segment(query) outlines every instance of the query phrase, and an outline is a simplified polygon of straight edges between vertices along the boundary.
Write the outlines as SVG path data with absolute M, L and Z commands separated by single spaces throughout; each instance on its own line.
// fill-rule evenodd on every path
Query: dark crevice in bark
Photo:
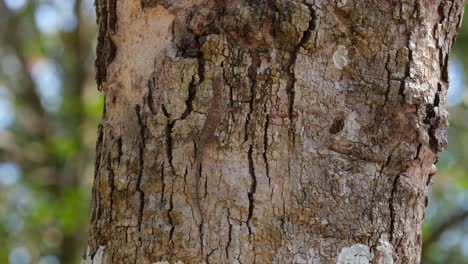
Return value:
M 390 242 L 393 243 L 394 241 L 395 224 L 396 218 L 395 220 L 396 215 L 395 208 L 395 198 L 397 191 L 400 175 L 397 175 L 394 180 L 392 186 L 391 195 L 389 201 L 390 221 L 390 228 L 389 232 L 390 236 Z
M 148 82 L 148 88 L 147 101 L 148 107 L 151 113 L 155 116 L 156 112 L 154 108 L 154 104 L 153 89 L 155 89 L 156 85 L 156 81 L 155 77 L 152 77 Z
M 208 177 L 205 177 L 204 190 L 204 194 L 203 198 L 206 198 L 208 193 Z M 202 170 L 201 172 L 202 167 L 200 165 L 200 175 L 202 175 Z
M 100 167 L 101 157 L 102 153 L 101 151 L 103 143 L 104 134 L 103 131 L 103 126 L 104 125 L 100 124 L 98 126 L 98 134 L 95 151 L 96 154 L 95 167 L 94 175 L 95 179 L 98 175 L 98 174 Z
M 439 127 L 441 123 L 441 118 L 435 110 L 439 108 L 440 100 L 440 94 L 442 91 L 442 85 L 438 82 L 438 87 L 434 97 L 433 104 L 426 104 L 426 116 L 422 123 L 428 125 L 429 144 L 432 150 L 436 153 L 442 150 L 444 147 L 439 141 L 436 135 L 436 131 Z
M 168 112 L 164 104 L 161 106 L 161 108 L 162 112 L 165 117 L 169 119 L 169 117 L 170 117 Z
M 257 72 L 259 65 L 260 67 L 260 62 L 259 55 L 257 50 L 251 50 L 250 53 L 251 60 L 251 64 L 248 70 L 248 77 L 251 82 L 250 89 L 249 112 L 247 115 L 245 124 L 244 141 L 245 142 L 249 140 L 249 127 L 252 121 L 252 115 L 254 111 L 256 94 L 257 78 Z
M 199 162 L 197 170 L 196 183 L 195 189 L 196 187 L 196 201 L 198 210 L 200 214 L 199 236 L 200 244 L 200 248 L 201 252 L 200 253 L 200 257 L 204 256 L 204 225 L 205 221 L 202 209 L 202 207 L 199 194 L 199 183 L 202 173 L 202 164 L 200 163 Z
M 173 159 L 173 142 L 172 131 L 176 121 L 172 121 L 170 120 L 170 116 L 164 104 L 163 104 L 161 108 L 164 116 L 167 118 L 167 122 L 165 130 L 166 150 L 166 154 L 171 171 L 174 172 Z
M 286 87 L 286 91 L 288 95 L 288 99 L 289 103 L 288 108 L 288 115 L 290 122 L 292 131 L 293 127 L 293 123 L 295 117 L 296 118 L 298 114 L 294 111 L 295 91 L 295 85 L 296 81 L 295 72 L 294 68 L 296 63 L 297 57 L 300 50 L 309 40 L 311 36 L 312 31 L 315 30 L 316 25 L 315 24 L 316 15 L 312 5 L 304 3 L 308 8 L 310 12 L 310 17 L 308 29 L 302 33 L 302 37 L 299 42 L 294 48 L 290 55 L 289 60 L 286 65 L 286 71 L 288 75 L 288 82 Z
M 249 173 L 251 177 L 251 184 L 250 189 L 248 193 L 249 204 L 248 211 L 248 216 L 246 221 L 249 232 L 250 237 L 252 234 L 251 222 L 250 222 L 253 215 L 254 207 L 254 196 L 256 191 L 257 185 L 257 179 L 255 173 L 254 163 L 253 158 L 253 145 L 251 144 L 248 151 L 249 172 Z
M 218 247 L 213 249 L 206 255 L 206 256 L 205 260 L 207 264 L 211 263 L 210 262 L 209 259 L 214 253 L 214 251 L 215 253 L 217 249 L 218 251 Z
M 186 101 L 185 100 L 186 107 L 185 111 L 183 113 L 180 118 L 182 120 L 186 119 L 191 113 L 193 110 L 193 100 L 194 100 L 196 95 L 197 85 L 195 75 L 194 75 L 188 87 L 188 95 Z
M 120 165 L 121 159 L 123 155 L 122 144 L 123 144 L 122 139 L 122 137 L 120 137 L 117 139 L 118 155 L 118 165 Z
M 266 175 L 268 179 L 268 183 L 269 185 L 271 184 L 270 171 L 268 157 L 268 145 L 269 147 L 268 137 L 269 121 L 270 117 L 269 114 L 266 114 L 265 119 L 266 119 L 264 127 L 264 132 L 263 143 L 264 147 L 263 152 L 263 158 L 265 165 Z M 266 112 L 266 104 L 265 106 L 265 114 Z
M 392 74 L 390 69 L 389 66 L 391 58 L 390 51 L 387 56 L 387 61 L 385 65 L 385 67 L 387 74 L 387 86 L 385 95 L 385 99 L 383 104 L 382 107 L 385 107 L 388 101 L 391 88 L 391 80 Z
M 95 62 L 96 72 L 96 81 L 98 85 L 98 89 L 101 91 L 103 87 L 103 83 L 105 83 L 107 78 L 107 71 L 108 65 L 112 62 L 115 57 L 116 51 L 116 47 L 110 36 L 110 35 L 115 33 L 117 16 L 116 15 L 116 0 L 98 0 L 97 3 L 96 9 L 98 24 L 98 41 L 96 49 L 96 54 L 97 54 Z
M 332 125 L 329 129 L 329 133 L 332 134 L 337 134 L 343 130 L 345 123 L 345 121 L 343 117 L 339 117 L 334 119 Z
M 165 194 L 165 187 L 166 189 L 165 182 L 165 172 L 164 167 L 165 163 L 163 162 L 161 165 L 161 189 L 160 202 L 163 203 Z
M 444 81 L 446 83 L 450 82 L 449 81 L 448 65 L 449 57 L 442 48 L 439 51 L 439 64 L 441 71 L 441 75 L 442 81 Z
M 199 232 L 200 254 L 200 258 L 204 256 L 204 221 L 202 217 L 200 224 L 199 225 Z
M 174 125 L 175 125 L 175 121 L 171 121 L 169 119 L 165 129 L 166 145 L 166 153 L 169 164 L 172 172 L 175 172 L 175 169 L 173 163 L 173 138 L 172 134 Z
M 249 112 L 247 115 L 245 124 L 244 133 L 244 142 L 246 142 L 250 139 L 254 139 L 256 131 L 252 130 L 252 134 L 249 133 L 249 129 L 252 124 L 252 116 L 255 110 L 255 104 L 257 80 L 257 71 L 260 65 L 260 60 L 259 55 L 257 50 L 253 49 L 254 50 L 250 50 L 251 64 L 248 70 L 248 77 L 251 82 L 250 89 Z M 248 153 L 248 157 L 249 173 L 251 178 L 251 182 L 250 189 L 247 194 L 249 202 L 248 209 L 248 215 L 246 221 L 247 226 L 249 231 L 249 239 L 251 243 L 252 230 L 250 221 L 253 215 L 254 205 L 254 195 L 256 190 L 257 180 L 255 174 L 253 158 L 253 143 L 250 143 Z
M 419 158 L 419 155 L 423 145 L 421 144 L 419 144 L 417 148 L 417 150 L 415 158 L 414 157 L 415 160 Z
M 230 222 L 230 210 L 231 209 L 227 208 L 227 220 L 229 228 L 228 235 L 228 240 L 225 247 L 225 254 L 227 259 L 229 259 L 229 248 L 231 244 L 232 238 L 232 224 Z
M 136 105 L 135 112 L 136 110 L 137 120 L 140 127 L 140 136 L 139 140 L 140 144 L 139 149 L 139 163 L 138 176 L 136 186 L 136 190 L 140 195 L 140 202 L 138 214 L 138 231 L 140 231 L 143 218 L 145 199 L 145 194 L 141 187 L 144 169 L 144 155 L 146 147 L 146 118 L 144 121 L 143 119 L 140 107 L 140 105 Z
M 180 119 L 183 120 L 187 118 L 191 113 L 193 110 L 193 102 L 195 99 L 198 85 L 204 82 L 205 76 L 205 63 L 203 59 L 203 54 L 200 52 L 198 52 L 197 61 L 198 65 L 197 74 L 199 78 L 198 82 L 198 84 L 194 74 L 188 88 L 188 96 L 185 102 L 186 106 L 185 112 L 181 115 Z
M 173 253 L 174 248 L 174 244 L 173 237 L 175 229 L 175 225 L 173 221 L 172 214 L 171 214 L 174 207 L 173 200 L 173 195 L 174 189 L 173 191 L 174 184 L 172 184 L 171 194 L 170 196 L 169 203 L 169 207 L 167 211 L 167 215 L 169 223 L 171 227 L 169 233 L 170 254 L 170 260 L 171 260 Z
M 205 62 L 203 58 L 203 53 L 200 51 L 199 50 L 197 58 L 198 68 L 199 84 L 203 83 L 205 79 L 205 70 L 206 72 L 205 66 Z M 200 43 L 200 40 L 197 41 Z

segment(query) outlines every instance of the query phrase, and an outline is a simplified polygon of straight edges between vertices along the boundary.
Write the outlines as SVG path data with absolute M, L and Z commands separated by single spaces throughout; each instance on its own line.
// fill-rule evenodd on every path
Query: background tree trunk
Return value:
M 419 263 L 421 247 L 421 226 L 427 201 L 427 192 L 437 153 L 446 146 L 447 113 L 445 107 L 448 78 L 448 55 L 461 21 L 463 6 L 462 0 L 352 1 L 311 1 L 119 0 L 97 0 L 99 34 L 96 63 L 98 84 L 105 93 L 105 110 L 103 123 L 99 130 L 89 245 L 85 263 L 406 263 Z

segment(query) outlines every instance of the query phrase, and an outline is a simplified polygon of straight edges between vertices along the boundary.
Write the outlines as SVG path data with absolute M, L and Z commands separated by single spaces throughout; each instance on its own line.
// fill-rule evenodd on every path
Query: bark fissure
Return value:
M 172 187 L 169 202 L 169 207 L 167 211 L 167 215 L 169 222 L 170 227 L 169 234 L 170 254 L 170 259 L 172 258 L 174 247 L 174 243 L 173 239 L 175 228 L 176 227 L 174 221 L 173 222 L 172 212 L 174 208 L 173 197 L 174 189 L 174 185 L 172 185 Z
M 95 64 L 96 70 L 96 80 L 98 85 L 98 89 L 101 91 L 106 82 L 107 78 L 107 69 L 110 64 L 114 60 L 116 53 L 116 47 L 114 42 L 111 38 L 111 35 L 115 34 L 117 18 L 116 13 L 116 0 L 109 0 L 107 1 L 97 1 L 97 5 L 96 9 L 97 13 L 97 18 L 99 26 L 98 31 L 99 29 L 98 41 L 97 45 L 96 50 L 97 55 Z
M 188 96 L 185 102 L 186 106 L 186 108 L 184 112 L 181 116 L 180 119 L 183 120 L 187 118 L 193 110 L 193 100 L 195 99 L 196 93 L 196 87 L 197 87 L 195 75 L 193 76 L 188 88 Z
M 154 108 L 154 104 L 153 91 L 156 87 L 156 81 L 155 76 L 148 81 L 148 86 L 147 103 L 148 107 L 151 113 L 155 116 L 156 112 Z
M 397 175 L 394 180 L 392 185 L 391 194 L 390 198 L 388 202 L 389 203 L 390 219 L 389 231 L 390 237 L 390 242 L 394 244 L 395 224 L 396 219 L 395 202 L 396 204 L 395 198 L 397 194 L 400 175 Z
M 297 57 L 300 51 L 309 40 L 311 36 L 311 32 L 315 29 L 315 11 L 312 5 L 305 3 L 310 12 L 310 16 L 309 25 L 307 31 L 301 32 L 302 36 L 298 44 L 294 48 L 290 54 L 290 58 L 286 66 L 286 71 L 288 74 L 289 78 L 286 89 L 288 96 L 289 105 L 288 106 L 288 115 L 291 125 L 291 130 L 293 127 L 294 119 L 297 115 L 294 110 L 295 92 L 296 77 L 295 72 L 295 68 Z
M 161 165 L 161 178 L 160 176 L 161 184 L 161 189 L 160 202 L 163 203 L 164 199 L 166 186 L 165 181 L 165 172 L 164 167 L 165 163 L 163 162 Z
M 270 115 L 268 114 L 266 114 L 265 119 L 264 132 L 263 143 L 264 147 L 262 156 L 265 164 L 266 176 L 268 179 L 268 183 L 270 187 L 271 182 L 270 171 L 270 167 L 268 159 L 268 143 L 269 145 L 268 138 L 268 132 L 270 119 Z
M 252 233 L 251 221 L 254 211 L 254 197 L 257 187 L 257 178 L 255 174 L 255 171 L 253 157 L 253 145 L 250 145 L 248 152 L 248 158 L 249 172 L 251 179 L 251 183 L 250 188 L 248 192 L 248 198 L 249 202 L 248 211 L 248 215 L 246 221 L 247 226 L 249 231 L 249 235 L 252 236 L 253 232 Z
M 230 221 L 231 213 L 229 208 L 227 208 L 227 214 L 228 232 L 228 240 L 225 247 L 225 254 L 227 259 L 229 259 L 229 249 L 231 244 L 232 238 L 232 225 Z
M 141 187 L 144 170 L 144 161 L 145 161 L 144 157 L 146 146 L 146 118 L 144 121 L 143 119 L 140 107 L 140 105 L 136 105 L 135 111 L 136 113 L 138 124 L 140 127 L 139 142 L 139 165 L 136 186 L 136 191 L 140 194 L 139 200 L 140 200 L 139 204 L 138 215 L 138 231 L 141 231 L 141 227 L 143 219 L 144 210 L 145 202 L 145 194 Z
M 246 223 L 249 233 L 249 240 L 252 244 L 252 235 L 253 235 L 251 223 L 251 219 L 253 215 L 254 207 L 254 196 L 256 191 L 257 183 L 257 179 L 255 173 L 253 157 L 253 152 L 254 142 L 252 142 L 255 137 L 255 130 L 250 128 L 251 126 L 255 127 L 253 123 L 253 117 L 255 110 L 255 104 L 257 92 L 257 72 L 260 65 L 260 59 L 259 54 L 257 50 L 250 50 L 251 65 L 248 69 L 248 76 L 251 83 L 250 88 L 249 113 L 248 112 L 245 124 L 244 138 L 244 142 L 251 140 L 247 154 L 250 179 L 251 180 L 250 187 L 247 193 L 249 203 L 248 204 L 248 213 Z
M 249 107 L 249 111 L 246 118 L 244 132 L 244 142 L 248 142 L 250 134 L 249 131 L 250 125 L 252 121 L 252 116 L 255 110 L 255 103 L 257 84 L 257 71 L 260 64 L 260 60 L 258 52 L 255 50 L 251 50 L 250 52 L 251 64 L 248 70 L 248 77 L 251 83 L 250 86 L 250 99 L 248 103 Z M 254 136 L 254 132 L 253 130 L 253 135 L 250 136 L 251 140 Z
M 123 137 L 119 137 L 117 140 L 117 146 L 118 154 L 117 152 L 118 158 L 117 157 L 118 165 L 120 166 L 121 161 L 123 154 L 122 143 L 123 145 L 122 138 Z
M 173 138 L 172 134 L 173 130 L 176 120 L 171 121 L 170 116 L 164 104 L 163 104 L 161 108 L 164 115 L 167 119 L 167 123 L 165 129 L 165 134 L 166 152 L 166 156 L 170 167 L 172 172 L 173 172 L 174 174 L 175 170 L 173 163 Z

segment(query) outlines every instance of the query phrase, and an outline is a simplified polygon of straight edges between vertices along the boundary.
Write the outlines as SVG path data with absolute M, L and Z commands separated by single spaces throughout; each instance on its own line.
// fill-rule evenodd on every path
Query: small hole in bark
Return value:
M 336 134 L 343 130 L 344 126 L 344 119 L 340 117 L 341 118 L 335 118 L 332 125 L 329 130 L 330 133 L 332 134 Z

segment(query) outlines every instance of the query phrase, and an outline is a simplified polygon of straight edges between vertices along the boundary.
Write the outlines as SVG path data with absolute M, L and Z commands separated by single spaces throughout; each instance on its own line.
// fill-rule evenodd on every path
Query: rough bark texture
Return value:
M 421 230 L 430 179 L 437 153 L 446 146 L 447 113 L 445 107 L 448 80 L 447 65 L 449 52 L 461 21 L 463 6 L 462 0 L 341 1 L 155 0 L 97 0 L 99 37 L 96 66 L 98 83 L 105 94 L 105 110 L 103 123 L 99 130 L 89 246 L 84 263 L 371 263 L 376 264 L 419 263 L 421 246 Z

